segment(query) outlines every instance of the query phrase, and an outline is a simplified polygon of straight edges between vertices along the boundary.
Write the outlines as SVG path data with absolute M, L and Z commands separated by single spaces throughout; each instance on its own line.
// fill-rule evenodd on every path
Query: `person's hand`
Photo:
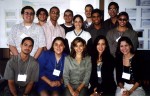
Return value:
M 55 81 L 51 81 L 50 84 L 51 87 L 55 87 L 57 84 Z
M 123 91 L 122 96 L 130 96 L 130 92 L 127 90 L 125 91 Z
M 59 81 L 55 81 L 57 87 L 61 86 L 61 82 Z

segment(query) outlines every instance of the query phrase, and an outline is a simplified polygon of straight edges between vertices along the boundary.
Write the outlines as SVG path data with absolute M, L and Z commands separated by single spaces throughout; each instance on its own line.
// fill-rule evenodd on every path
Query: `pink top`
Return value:
M 46 46 L 48 50 L 50 49 L 53 41 L 56 37 L 61 37 L 65 38 L 65 31 L 59 24 L 58 26 L 58 22 L 55 27 L 51 22 L 52 21 L 49 21 L 42 26 L 44 30 L 46 39 Z

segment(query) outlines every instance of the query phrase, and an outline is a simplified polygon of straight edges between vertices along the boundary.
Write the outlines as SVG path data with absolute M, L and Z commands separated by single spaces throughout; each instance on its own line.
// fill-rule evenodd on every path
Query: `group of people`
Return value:
M 48 13 L 46 9 L 42 8 L 36 11 L 36 15 L 39 21 L 37 24 L 33 22 L 35 13 L 34 9 L 30 6 L 26 6 L 22 8 L 21 13 L 23 18 L 23 22 L 12 27 L 11 31 L 9 35 L 8 43 L 12 56 L 8 62 L 5 70 L 4 77 L 8 81 L 8 85 L 6 88 L 6 96 L 33 96 L 33 90 L 37 92 L 41 96 L 145 96 L 145 93 L 141 85 L 142 78 L 141 69 L 141 62 L 138 56 L 135 52 L 138 45 L 138 40 L 137 33 L 133 29 L 129 21 L 129 15 L 125 12 L 119 12 L 119 5 L 115 2 L 111 2 L 108 6 L 108 12 L 111 17 L 103 22 L 103 12 L 98 9 L 94 9 L 91 4 L 86 5 L 85 8 L 86 20 L 84 21 L 83 17 L 78 14 L 74 16 L 72 10 L 68 9 L 64 12 L 64 17 L 65 23 L 60 25 L 59 25 L 57 21 L 60 15 L 60 11 L 58 7 L 53 6 Z M 48 16 L 50 16 L 50 20 L 46 21 Z M 114 77 L 116 74 L 116 82 Z M 113 73 L 116 68 L 115 74 Z

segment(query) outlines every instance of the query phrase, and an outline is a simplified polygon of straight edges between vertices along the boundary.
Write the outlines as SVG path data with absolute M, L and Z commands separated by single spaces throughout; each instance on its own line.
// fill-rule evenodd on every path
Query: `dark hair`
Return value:
M 61 37 L 57 37 L 53 40 L 52 45 L 50 49 L 50 51 L 53 51 L 54 53 L 54 49 L 53 46 L 54 48 L 54 43 L 58 40 L 62 41 L 65 47 L 66 48 L 65 44 L 66 45 L 65 39 Z M 64 48 L 63 52 L 67 51 L 65 50 Z
M 84 20 L 82 16 L 78 14 L 74 16 L 73 19 L 73 23 L 75 20 L 75 19 L 79 17 L 83 23 L 84 21 Z
M 85 7 L 86 10 L 86 7 L 91 7 L 93 11 L 93 9 L 94 9 L 92 5 L 91 4 L 87 4 Z
M 21 13 L 22 14 L 24 14 L 24 11 L 27 9 L 31 9 L 32 10 L 34 15 L 35 15 L 35 13 L 34 9 L 30 6 L 26 6 L 22 8 Z
M 48 18 L 48 11 L 44 8 L 39 8 L 36 13 L 37 18 L 42 10 L 43 12 L 44 10 L 44 12 Z
M 82 58 L 84 58 L 87 54 L 86 45 L 86 41 L 80 37 L 77 37 L 72 41 L 71 46 L 71 51 L 70 55 L 73 59 L 74 58 L 76 57 L 76 53 L 74 49 L 75 46 L 77 46 L 77 43 L 81 42 L 85 48 L 84 49 L 82 53 Z
M 66 11 L 65 9 L 64 16 L 66 12 L 70 12 L 73 17 L 73 11 L 69 9 L 67 9 Z
M 114 5 L 116 7 L 117 11 L 119 11 L 119 7 L 118 3 L 114 2 L 110 2 L 108 6 L 108 11 L 110 8 L 110 6 Z
M 59 12 L 60 14 L 60 11 L 58 7 L 54 6 L 50 8 L 50 13 L 52 9 L 57 9 Z
M 103 16 L 103 14 L 101 10 L 99 9 L 93 9 L 91 15 L 94 15 L 92 14 L 97 13 L 101 16 Z
M 131 40 L 129 40 L 131 39 L 125 36 L 124 36 L 120 38 L 117 45 L 116 56 L 116 57 L 119 56 L 123 56 L 122 52 L 120 50 L 120 45 L 122 41 L 124 41 L 130 45 L 131 46 L 130 51 L 133 55 L 135 53 L 133 44 Z
M 127 20 L 129 20 L 129 16 L 128 13 L 123 11 L 124 12 L 120 12 L 117 17 L 118 18 L 123 15 L 126 16 Z
M 30 40 L 32 42 L 32 46 L 34 46 L 34 40 L 30 37 L 26 37 L 23 39 L 22 40 L 21 44 L 23 44 L 26 40 Z
M 104 40 L 105 42 L 106 47 L 103 53 L 102 54 L 102 62 L 105 58 L 106 60 L 108 55 L 109 56 L 110 55 L 110 51 L 109 47 L 108 42 L 105 36 L 101 35 L 99 35 L 99 37 L 98 35 L 94 41 L 94 49 L 93 53 L 95 54 L 93 54 L 96 60 L 99 58 L 99 54 L 97 48 L 97 47 L 99 40 Z

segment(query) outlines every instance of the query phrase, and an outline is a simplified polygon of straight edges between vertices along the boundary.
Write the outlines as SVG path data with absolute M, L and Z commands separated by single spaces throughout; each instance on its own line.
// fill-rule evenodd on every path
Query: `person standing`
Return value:
M 105 31 L 103 27 L 103 21 L 102 17 L 103 19 L 103 14 L 100 9 L 93 9 L 92 14 L 91 12 L 92 22 L 93 22 L 89 28 L 87 30 L 91 35 L 93 43 L 95 39 L 95 38 L 100 35 L 106 36 L 107 33 Z
M 12 57 L 7 63 L 6 68 L 4 73 L 4 77 L 7 81 L 8 79 L 8 86 L 6 88 L 6 95 L 4 96 L 31 96 L 32 92 L 31 92 L 34 82 L 38 81 L 39 71 L 39 65 L 37 61 L 31 56 L 30 55 L 31 52 L 33 48 L 34 44 L 34 42 L 32 38 L 30 37 L 25 37 L 22 41 L 20 45 L 21 49 L 21 52 L 17 55 Z
M 116 27 L 117 27 L 118 23 L 117 20 L 117 16 L 119 12 L 119 5 L 115 2 L 110 2 L 108 6 L 108 13 L 110 17 L 110 18 L 104 21 L 104 28 L 106 31 L 107 32 L 112 29 Z M 133 30 L 132 26 L 129 21 L 128 23 L 127 21 L 127 27 L 132 30 Z
M 117 19 L 118 25 L 117 27 L 109 31 L 106 36 L 108 41 L 111 53 L 115 58 L 115 54 L 117 46 L 118 41 L 122 36 L 126 36 L 130 38 L 133 44 L 134 48 L 134 50 L 136 50 L 138 46 L 138 39 L 137 32 L 133 30 L 131 30 L 131 29 L 127 27 L 127 24 L 129 20 L 129 17 L 127 13 L 125 12 L 120 12 L 118 15 Z
M 85 31 L 92 23 L 91 13 L 93 9 L 93 6 L 91 4 L 87 4 L 85 7 L 85 13 L 86 19 L 83 24 L 84 28 Z
M 69 9 L 67 9 L 64 13 L 64 17 L 65 23 L 60 25 L 61 26 L 65 29 L 65 34 L 70 31 L 74 30 L 73 19 L 73 11 Z
M 34 9 L 30 6 L 26 6 L 24 7 L 23 7 L 21 11 L 21 15 L 23 19 L 23 22 L 12 27 L 11 31 L 8 38 L 8 43 L 10 50 L 12 53 L 12 55 L 18 55 L 21 51 L 20 44 L 23 38 L 28 37 L 29 37 L 33 38 L 34 42 L 33 51 L 32 49 L 31 56 L 33 56 L 36 60 L 42 51 L 44 46 L 45 48 L 46 44 L 44 32 L 41 26 L 37 25 L 38 24 L 33 23 L 35 13 Z
M 52 7 L 51 7 L 49 12 L 50 20 L 42 26 L 44 30 L 46 38 L 46 44 L 47 42 L 46 46 L 48 51 L 51 47 L 52 43 L 52 41 L 57 37 L 61 37 L 65 38 L 65 31 L 60 25 L 59 26 L 57 21 L 60 15 L 60 11 L 58 7 L 54 6 Z
M 41 26 L 45 24 L 47 22 L 48 14 L 47 10 L 44 8 L 39 8 L 36 13 L 36 17 L 37 17 L 39 22 L 37 24 Z
M 69 48 L 71 48 L 71 43 L 76 37 L 80 37 L 84 39 L 86 42 L 86 44 L 91 37 L 90 33 L 86 31 L 83 30 L 83 17 L 80 15 L 78 14 L 74 16 L 73 21 L 75 28 L 74 30 L 69 32 L 66 34 L 66 38 L 68 41 Z

